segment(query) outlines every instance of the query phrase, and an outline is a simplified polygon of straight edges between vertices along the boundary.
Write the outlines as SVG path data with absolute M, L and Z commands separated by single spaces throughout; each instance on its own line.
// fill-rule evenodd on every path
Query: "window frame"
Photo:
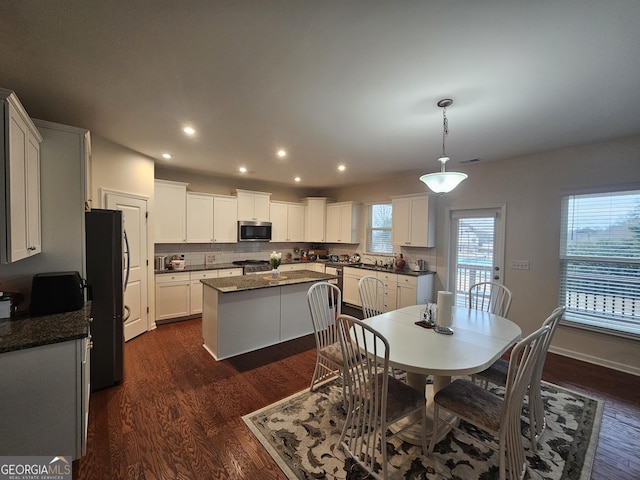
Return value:
M 392 221 L 393 218 L 392 201 L 382 201 L 380 202 L 374 202 L 367 205 L 366 243 L 366 253 L 371 255 L 382 256 L 393 256 L 392 229 L 393 222 Z M 389 207 L 391 220 L 389 228 L 381 227 L 373 227 L 372 224 L 374 206 L 384 205 Z M 389 231 L 389 242 L 390 252 L 381 252 L 372 250 L 371 239 L 373 230 L 382 231 Z
M 568 292 L 567 279 L 570 274 L 567 270 L 570 266 L 575 268 L 578 263 L 590 267 L 598 267 L 615 268 L 620 266 L 629 265 L 640 268 L 640 258 L 615 256 L 601 257 L 593 255 L 583 255 L 567 254 L 568 208 L 571 197 L 578 197 L 592 195 L 614 196 L 626 193 L 640 193 L 640 185 L 634 184 L 627 184 L 623 185 L 584 189 L 577 191 L 562 191 L 560 200 L 561 204 L 559 259 L 558 300 L 558 305 L 565 305 Z M 623 327 L 624 322 L 613 320 L 604 313 L 598 315 L 591 310 L 583 309 L 581 314 L 580 309 L 570 308 L 567 304 L 567 310 L 563 316 L 561 324 L 570 327 L 603 333 L 610 335 L 634 339 L 640 339 L 640 311 L 632 313 L 632 320 L 631 325 L 637 325 L 634 332 Z M 617 277 L 605 274 L 605 277 L 615 280 Z M 612 302 L 616 300 L 614 295 L 608 295 Z M 593 320 L 585 320 L 589 316 Z

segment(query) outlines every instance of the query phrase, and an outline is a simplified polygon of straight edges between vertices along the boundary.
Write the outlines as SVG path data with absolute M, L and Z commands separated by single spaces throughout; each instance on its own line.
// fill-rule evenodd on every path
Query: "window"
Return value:
M 368 252 L 384 254 L 393 254 L 392 239 L 392 208 L 391 204 L 374 204 L 369 207 L 369 218 L 367 232 L 367 244 Z
M 640 190 L 565 196 L 562 203 L 562 224 L 560 252 L 561 272 L 559 303 L 566 306 L 564 320 L 588 327 L 603 328 L 625 336 L 640 335 Z

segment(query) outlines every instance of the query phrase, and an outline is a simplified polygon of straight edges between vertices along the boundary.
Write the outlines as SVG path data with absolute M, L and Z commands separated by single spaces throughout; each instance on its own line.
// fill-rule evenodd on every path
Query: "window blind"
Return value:
M 392 240 L 392 208 L 391 204 L 372 204 L 369 209 L 369 219 L 367 233 L 367 241 L 368 251 L 374 253 L 380 253 L 389 254 L 393 253 Z
M 640 190 L 629 191 L 563 196 L 560 260 L 561 268 L 559 303 L 566 306 L 564 320 L 589 327 L 612 330 L 619 334 L 640 335 Z

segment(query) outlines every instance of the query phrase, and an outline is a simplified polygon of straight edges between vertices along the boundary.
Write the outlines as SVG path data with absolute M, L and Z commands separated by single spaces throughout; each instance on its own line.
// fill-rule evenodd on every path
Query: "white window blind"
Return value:
M 369 208 L 369 215 L 367 233 L 367 243 L 368 251 L 372 253 L 390 254 L 393 253 L 392 240 L 392 208 L 391 204 L 372 204 Z
M 618 192 L 563 196 L 560 262 L 561 268 L 559 303 L 566 306 L 564 320 L 592 328 L 605 329 L 624 335 L 640 335 L 640 190 Z

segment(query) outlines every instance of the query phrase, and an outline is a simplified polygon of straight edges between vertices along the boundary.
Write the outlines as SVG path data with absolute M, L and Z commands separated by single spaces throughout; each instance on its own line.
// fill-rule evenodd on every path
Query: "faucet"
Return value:
M 374 259 L 370 257 L 363 257 L 363 260 L 367 259 L 373 263 L 373 265 L 377 267 L 378 266 L 378 262 L 377 259 Z

